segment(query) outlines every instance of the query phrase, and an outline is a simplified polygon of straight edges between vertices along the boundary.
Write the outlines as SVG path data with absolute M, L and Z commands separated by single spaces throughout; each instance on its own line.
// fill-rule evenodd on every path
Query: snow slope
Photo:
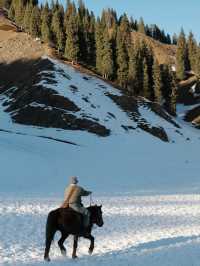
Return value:
M 200 143 L 199 131 L 189 126 L 179 118 L 171 123 L 151 110 L 147 102 L 141 99 L 138 102 L 138 113 L 136 118 L 132 119 L 131 115 L 120 108 L 107 94 L 120 95 L 119 91 L 95 77 L 83 74 L 69 66 L 53 61 L 56 70 L 52 70 L 57 83 L 46 83 L 44 89 L 52 88 L 59 94 L 73 101 L 81 111 L 74 112 L 74 116 L 81 117 L 87 115 L 91 119 L 98 119 L 102 125 L 109 129 L 112 133 L 107 137 L 103 137 L 80 130 L 66 130 L 55 128 L 28 126 L 15 123 L 11 120 L 12 112 L 5 112 L 6 108 L 5 103 L 12 102 L 9 92 L 0 95 L 0 151 L 1 169 L 3 174 L 0 180 L 0 193 L 26 195 L 38 195 L 42 196 L 61 195 L 70 175 L 78 175 L 84 185 L 88 186 L 97 193 L 114 193 L 118 194 L 123 192 L 139 194 L 165 193 L 191 193 L 200 191 L 199 173 L 200 167 L 198 156 Z M 165 143 L 138 127 L 139 123 L 144 123 L 150 127 L 162 127 L 169 137 L 169 143 Z M 121 125 L 130 126 L 136 129 L 125 130 Z M 54 108 L 49 105 L 42 108 Z M 180 128 L 176 127 L 174 123 L 178 124 Z M 45 83 L 45 79 L 39 82 Z M 70 87 L 73 83 L 74 88 Z

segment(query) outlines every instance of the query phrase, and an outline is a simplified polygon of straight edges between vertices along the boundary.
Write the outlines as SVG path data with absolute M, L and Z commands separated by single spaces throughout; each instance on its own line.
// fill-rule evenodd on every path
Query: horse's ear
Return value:
M 102 208 L 102 205 L 98 206 L 101 208 Z

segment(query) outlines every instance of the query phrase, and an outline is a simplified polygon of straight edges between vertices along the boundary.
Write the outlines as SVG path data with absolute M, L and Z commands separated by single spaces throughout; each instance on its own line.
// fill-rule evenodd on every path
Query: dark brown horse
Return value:
M 46 244 L 44 258 L 46 261 L 50 261 L 49 254 L 51 243 L 54 237 L 56 231 L 61 231 L 61 237 L 58 242 L 62 255 L 66 255 L 66 250 L 63 244 L 66 238 L 70 235 L 74 235 L 74 239 L 73 248 L 72 258 L 77 258 L 76 252 L 78 243 L 78 237 L 82 237 L 86 238 L 90 240 L 89 254 L 92 254 L 94 247 L 94 238 L 91 234 L 94 223 L 100 227 L 105 223 L 103 222 L 101 206 L 94 205 L 96 206 L 91 206 L 87 208 L 90 213 L 90 222 L 88 227 L 86 228 L 83 227 L 83 219 L 82 215 L 69 208 L 59 208 L 50 212 L 47 219 L 46 230 Z

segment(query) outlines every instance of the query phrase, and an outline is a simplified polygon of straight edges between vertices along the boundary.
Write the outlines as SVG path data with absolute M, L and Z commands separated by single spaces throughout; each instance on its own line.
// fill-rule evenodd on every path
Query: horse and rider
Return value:
M 92 192 L 86 190 L 80 186 L 78 186 L 78 178 L 74 176 L 70 178 L 70 183 L 65 190 L 64 201 L 60 208 L 57 209 L 50 212 L 47 219 L 46 228 L 46 238 L 44 258 L 46 261 L 50 261 L 49 255 L 50 247 L 56 231 L 61 231 L 61 237 L 58 243 L 62 254 L 65 255 L 66 254 L 66 250 L 63 244 L 65 240 L 69 235 L 73 235 L 74 237 L 73 249 L 72 258 L 77 258 L 76 252 L 78 243 L 78 238 L 82 237 L 86 238 L 90 240 L 89 254 L 92 254 L 94 247 L 94 238 L 91 234 L 94 223 L 101 228 L 105 222 L 103 222 L 101 206 L 96 205 L 85 208 L 82 203 L 82 196 L 86 196 L 91 195 Z

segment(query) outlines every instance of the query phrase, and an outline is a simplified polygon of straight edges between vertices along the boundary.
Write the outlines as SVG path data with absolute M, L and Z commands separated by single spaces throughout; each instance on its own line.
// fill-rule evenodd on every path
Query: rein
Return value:
M 93 202 L 92 194 L 90 194 L 90 208 L 93 204 L 94 206 L 94 200 Z

